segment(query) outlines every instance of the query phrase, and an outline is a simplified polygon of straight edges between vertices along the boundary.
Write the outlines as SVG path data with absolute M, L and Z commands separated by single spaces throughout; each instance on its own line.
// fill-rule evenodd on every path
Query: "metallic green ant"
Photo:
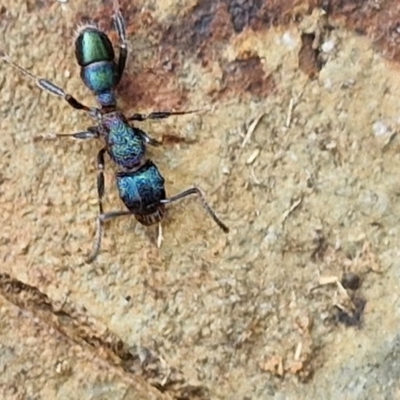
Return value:
M 102 138 L 104 146 L 97 155 L 97 163 L 98 167 L 97 184 L 99 214 L 97 220 L 97 229 L 94 247 L 86 262 L 90 263 L 95 260 L 100 251 L 105 221 L 131 214 L 143 225 L 148 226 L 158 223 L 165 217 L 165 205 L 195 194 L 200 200 L 204 208 L 220 228 L 226 233 L 230 230 L 217 216 L 207 202 L 201 189 L 195 186 L 167 199 L 164 186 L 164 179 L 155 164 L 145 157 L 147 143 L 156 147 L 162 144 L 138 128 L 130 125 L 128 121 L 143 121 L 147 119 L 163 119 L 173 115 L 182 115 L 197 112 L 197 110 L 175 112 L 159 111 L 145 115 L 136 113 L 127 118 L 118 108 L 114 91 L 121 79 L 128 55 L 125 22 L 121 12 L 118 0 L 113 0 L 113 20 L 119 39 L 119 56 L 116 62 L 113 46 L 107 35 L 94 25 L 87 25 L 79 29 L 75 42 L 75 55 L 81 70 L 80 76 L 84 84 L 96 97 L 99 107 L 87 107 L 61 88 L 48 80 L 36 76 L 11 60 L 5 52 L 0 50 L 0 58 L 29 78 L 33 79 L 39 88 L 65 100 L 73 108 L 86 111 L 98 123 L 83 131 L 67 134 L 54 134 L 52 138 L 69 137 L 80 139 Z M 106 152 L 117 167 L 116 180 L 120 198 L 128 209 L 123 211 L 104 212 L 102 202 L 105 192 L 104 179 L 105 157 Z

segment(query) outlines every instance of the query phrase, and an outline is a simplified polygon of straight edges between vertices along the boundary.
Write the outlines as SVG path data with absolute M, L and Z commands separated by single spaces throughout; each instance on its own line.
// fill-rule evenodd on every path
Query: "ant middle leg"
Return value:
M 145 143 L 156 147 L 157 146 L 161 146 L 162 144 L 163 143 L 155 139 L 142 130 L 138 128 L 135 127 L 133 128 L 135 132 L 136 133 L 141 136 L 142 139 Z
M 52 94 L 63 99 L 72 107 L 79 110 L 83 110 L 93 114 L 94 110 L 78 101 L 75 97 L 67 93 L 60 87 L 48 80 L 40 77 L 36 76 L 32 73 L 18 64 L 12 61 L 10 57 L 6 53 L 0 49 L 0 58 L 7 62 L 10 66 L 19 71 L 24 75 L 29 78 L 35 81 L 36 85 L 42 90 Z
M 72 133 L 62 134 L 57 134 L 53 133 L 45 134 L 34 136 L 34 141 L 47 140 L 55 140 L 60 138 L 71 137 L 76 139 L 85 140 L 90 139 L 99 138 L 99 133 L 97 129 L 97 127 L 90 127 L 84 131 L 80 131 Z
M 165 111 L 160 111 L 152 112 L 148 114 L 134 113 L 131 117 L 127 117 L 128 121 L 144 121 L 148 119 L 154 119 L 152 120 L 161 119 L 165 119 L 171 116 L 183 115 L 196 113 L 202 110 L 198 109 L 194 109 L 196 110 L 180 111 L 173 112 Z
M 197 195 L 200 200 L 203 207 L 214 221 L 225 233 L 229 233 L 229 228 L 219 219 L 214 211 L 208 203 L 206 199 L 204 194 L 200 188 L 194 186 L 176 195 L 166 199 L 161 200 L 160 203 L 165 204 L 169 204 L 176 201 L 180 200 L 191 195 Z

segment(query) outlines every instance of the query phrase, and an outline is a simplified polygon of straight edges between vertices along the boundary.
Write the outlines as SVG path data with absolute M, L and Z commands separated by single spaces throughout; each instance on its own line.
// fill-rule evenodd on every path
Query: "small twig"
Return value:
M 250 168 L 250 172 L 255 184 L 257 185 L 261 185 L 261 181 L 259 180 L 255 174 L 255 172 L 253 168 L 251 166 Z
M 256 128 L 261 120 L 266 114 L 263 112 L 256 118 L 251 122 L 249 126 L 241 146 L 243 149 L 250 140 Z
M 290 100 L 289 104 L 287 117 L 285 127 L 288 128 L 290 127 L 292 116 L 294 105 L 294 100 L 293 96 Z
M 162 243 L 164 239 L 162 231 L 162 226 L 160 222 L 158 225 L 158 230 L 157 243 L 157 247 L 160 248 L 161 248 Z
M 282 217 L 282 225 L 285 222 L 288 217 L 302 202 L 303 198 L 301 196 L 300 199 L 299 199 L 293 203 L 289 209 L 285 211 Z

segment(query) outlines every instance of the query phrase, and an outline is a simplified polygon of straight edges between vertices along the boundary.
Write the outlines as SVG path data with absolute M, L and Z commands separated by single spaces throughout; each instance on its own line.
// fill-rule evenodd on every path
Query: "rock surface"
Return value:
M 2 399 L 133 399 L 324 399 L 400 399 L 399 356 L 400 143 L 398 135 L 400 124 L 400 55 L 399 4 L 395 0 L 367 2 L 351 1 L 153 1 L 120 1 L 129 32 L 129 61 L 118 95 L 125 114 L 163 110 L 204 109 L 196 114 L 140 123 L 140 127 L 165 143 L 161 148 L 149 148 L 149 155 L 160 168 L 170 195 L 197 183 L 231 231 L 227 236 L 219 230 L 194 198 L 172 206 L 163 227 L 162 248 L 156 247 L 158 229 L 139 226 L 132 217 L 108 222 L 101 255 L 91 266 L 82 261 L 92 248 L 97 208 L 96 185 L 96 155 L 102 144 L 97 141 L 35 140 L 35 135 L 76 132 L 92 125 L 91 119 L 60 100 L 40 91 L 33 82 L 4 63 L 0 63 L 0 210 L 0 391 Z M 76 0 L 70 2 L 5 0 L 0 8 L 1 49 L 32 72 L 53 81 L 90 106 L 95 100 L 82 84 L 74 57 L 73 37 L 77 26 L 92 20 L 107 31 L 117 46 L 117 35 L 111 29 L 112 1 Z M 115 187 L 111 161 L 106 162 L 106 211 L 123 209 Z M 353 291 L 342 276 L 351 272 L 361 279 Z

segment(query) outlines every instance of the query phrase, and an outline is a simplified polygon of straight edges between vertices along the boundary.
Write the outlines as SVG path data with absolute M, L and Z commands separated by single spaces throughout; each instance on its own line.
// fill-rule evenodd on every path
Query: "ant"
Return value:
M 86 260 L 89 264 L 95 260 L 100 251 L 105 222 L 121 216 L 134 215 L 137 221 L 146 226 L 158 223 L 164 218 L 166 205 L 195 194 L 200 200 L 204 208 L 215 222 L 227 234 L 230 229 L 219 219 L 207 201 L 201 189 L 194 186 L 170 197 L 166 196 L 163 178 L 155 164 L 146 158 L 146 145 L 158 146 L 162 144 L 142 130 L 131 125 L 129 121 L 143 121 L 149 119 L 164 119 L 174 115 L 182 115 L 194 113 L 199 110 L 170 112 L 166 111 L 158 111 L 147 114 L 136 113 L 127 118 L 118 108 L 115 89 L 120 82 L 125 68 L 128 54 L 125 21 L 122 15 L 118 0 L 113 0 L 113 22 L 119 38 L 119 53 L 117 61 L 113 46 L 107 34 L 94 25 L 86 25 L 78 29 L 75 41 L 75 56 L 80 69 L 80 76 L 84 84 L 96 98 L 99 107 L 87 107 L 70 94 L 49 80 L 36 76 L 13 61 L 4 51 L 0 50 L 0 58 L 21 73 L 34 81 L 39 88 L 64 100 L 74 109 L 83 110 L 96 121 L 96 125 L 89 127 L 85 130 L 67 134 L 56 134 L 51 136 L 56 138 L 71 137 L 78 139 L 102 138 L 104 146 L 97 154 L 97 187 L 99 212 L 97 220 L 97 231 L 93 250 Z M 107 212 L 103 211 L 105 157 L 106 153 L 117 166 L 116 183 L 119 195 L 128 210 Z

